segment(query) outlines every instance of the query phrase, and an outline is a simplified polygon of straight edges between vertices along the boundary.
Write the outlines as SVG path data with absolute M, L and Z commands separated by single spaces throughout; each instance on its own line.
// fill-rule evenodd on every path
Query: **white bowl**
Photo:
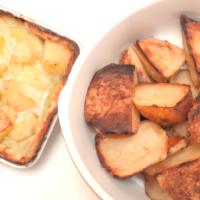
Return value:
M 144 200 L 148 199 L 145 194 L 143 186 L 143 182 L 140 177 L 132 178 L 125 180 L 118 180 L 110 176 L 101 166 L 96 153 L 94 143 L 94 131 L 88 127 L 84 119 L 84 104 L 86 92 L 90 82 L 95 72 L 102 67 L 110 63 L 118 61 L 121 52 L 136 39 L 146 36 L 154 36 L 161 39 L 165 39 L 180 46 L 182 45 L 181 38 L 181 33 L 179 19 L 180 14 L 184 13 L 194 17 L 200 15 L 200 1 L 196 0 L 168 0 L 155 3 L 132 14 L 117 25 L 100 40 L 90 52 L 83 53 L 78 59 L 72 71 L 68 81 L 68 85 L 66 86 L 61 94 L 59 101 L 59 117 L 64 136 L 71 156 L 76 166 L 86 181 L 102 199 L 129 200 Z

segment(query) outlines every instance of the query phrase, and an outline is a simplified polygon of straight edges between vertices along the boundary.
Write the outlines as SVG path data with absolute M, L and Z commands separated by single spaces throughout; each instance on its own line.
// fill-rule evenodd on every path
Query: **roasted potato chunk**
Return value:
M 161 125 L 165 127 L 169 127 L 182 122 L 186 119 L 189 110 L 192 104 L 192 96 L 190 88 L 188 85 L 177 84 L 159 83 L 154 84 L 150 83 L 148 84 L 144 84 L 136 85 L 135 90 L 133 101 L 135 105 L 141 114 L 148 119 L 156 122 Z
M 196 21 L 186 16 L 184 16 L 182 15 L 180 19 L 182 30 L 182 36 L 183 44 L 186 56 L 186 60 L 189 67 L 189 71 L 191 76 L 191 79 L 195 87 L 198 88 L 200 87 L 200 80 L 199 76 L 200 68 L 200 49 L 199 45 L 200 41 L 200 22 L 198 21 Z
M 200 165 L 200 160 L 196 160 L 196 161 L 191 162 L 165 171 L 158 175 L 157 179 L 162 189 L 168 193 L 171 197 L 174 200 L 199 200 L 200 198 L 200 169 L 199 171 Z
M 171 155 L 165 160 L 146 169 L 145 171 L 148 175 L 153 176 L 160 173 L 165 170 L 168 169 L 175 167 L 187 162 L 195 160 L 199 158 L 200 158 L 200 144 L 193 144 L 191 145 L 190 145 L 184 149 L 172 155 Z
M 2 141 L 8 134 L 12 128 L 12 124 L 9 118 L 6 114 L 6 113 L 1 110 L 0 111 L 0 141 Z
M 188 127 L 187 123 L 188 125 L 187 120 L 186 122 L 178 124 L 172 127 L 174 128 L 171 128 L 175 131 L 176 135 L 187 139 L 188 140 L 190 140 L 190 135 L 188 131 Z
M 137 40 L 136 43 L 136 51 L 139 57 L 144 65 L 146 71 L 150 77 L 154 80 L 158 82 L 165 82 L 177 72 L 184 63 L 185 61 L 185 56 L 183 50 L 177 46 L 172 44 L 167 41 L 164 41 L 153 38 L 144 38 L 146 39 Z
M 163 190 L 162 189 L 158 183 L 155 177 L 147 175 L 148 174 L 143 175 L 145 176 L 145 189 L 146 193 L 151 200 L 172 200 L 172 198 Z
M 131 45 L 128 49 L 124 51 L 121 57 L 120 62 L 122 64 L 128 64 L 132 65 L 131 64 L 135 66 L 136 72 L 138 83 L 142 83 L 151 82 L 151 80 L 144 69 L 144 67 L 142 63 L 137 55 L 135 51 L 135 49 L 134 45 Z
M 131 65 L 124 65 L 110 64 L 96 72 L 91 82 L 87 92 L 85 103 L 85 119 L 97 132 L 107 134 L 119 134 L 117 133 L 130 134 L 136 132 L 139 122 L 139 115 L 137 111 L 132 103 L 132 98 L 134 90 L 134 67 Z
M 199 95 L 194 102 L 192 107 L 188 115 L 188 130 L 190 134 L 192 142 L 200 143 L 200 95 Z
M 153 122 L 149 121 L 142 121 L 136 134 L 132 135 L 111 135 L 107 136 L 100 134 L 96 135 L 96 149 L 100 160 L 102 164 L 110 173 L 112 175 L 119 178 L 125 178 L 133 175 L 144 170 L 145 168 L 166 158 L 167 154 L 167 150 L 168 140 L 166 133 L 162 128 Z
M 188 70 L 184 69 L 186 70 L 181 70 L 174 76 L 170 79 L 170 83 L 174 83 L 185 84 L 190 86 L 193 97 L 194 98 L 196 98 L 198 96 L 199 90 L 196 88 L 195 88 L 193 84 L 189 73 Z

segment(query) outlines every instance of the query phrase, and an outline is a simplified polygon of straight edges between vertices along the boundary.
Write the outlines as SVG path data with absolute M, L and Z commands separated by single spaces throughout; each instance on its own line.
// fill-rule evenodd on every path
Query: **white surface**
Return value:
M 0 177 L 1 199 L 6 200 L 37 200 L 67 200 L 65 199 L 74 200 L 85 199 L 94 200 L 98 199 L 95 195 L 84 182 L 76 170 L 68 154 L 59 126 L 57 125 L 46 147 L 43 155 L 35 167 L 24 170 L 20 170 L 14 169 L 3 164 L 0 164 Z M 145 2 L 150 0 L 137 1 L 129 0 L 76 0 L 57 0 L 53 1 L 29 0 L 0 0 L 0 5 L 21 13 L 26 16 L 30 17 L 61 31 L 71 35 L 79 40 L 85 48 L 89 47 L 95 41 L 107 30 L 109 30 L 111 25 L 117 22 L 122 17 L 127 15 Z
M 138 12 L 133 13 L 108 32 L 105 35 L 94 47 L 91 52 L 81 55 L 75 65 L 69 78 L 69 82 L 62 92 L 59 102 L 59 115 L 67 145 L 75 163 L 87 181 L 96 192 L 104 199 L 125 200 L 147 200 L 142 184 L 142 180 L 133 178 L 121 181 L 115 179 L 108 174 L 101 166 L 97 157 L 94 145 L 94 139 L 92 136 L 94 132 L 85 122 L 84 117 L 84 101 L 88 86 L 95 72 L 103 66 L 116 61 L 123 49 L 132 43 L 134 39 L 138 39 L 147 36 L 154 36 L 157 38 L 164 39 L 175 44 L 180 45 L 182 44 L 180 24 L 179 16 L 183 13 L 189 13 L 193 15 L 199 15 L 200 1 L 192 0 L 168 0 L 166 1 L 162 1 L 142 9 Z

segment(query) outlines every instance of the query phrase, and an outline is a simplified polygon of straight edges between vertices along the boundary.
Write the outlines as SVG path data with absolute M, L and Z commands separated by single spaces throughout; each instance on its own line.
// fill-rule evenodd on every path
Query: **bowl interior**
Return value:
M 147 36 L 153 36 L 158 38 L 167 40 L 182 47 L 181 37 L 181 33 L 179 21 L 180 14 L 186 14 L 198 18 L 200 3 L 200 1 L 194 0 L 168 0 L 166 1 L 160 1 L 154 4 L 136 12 L 131 15 L 116 26 L 103 37 L 88 54 L 82 55 L 76 63 L 69 79 L 68 84 L 63 91 L 59 101 L 59 116 L 61 125 L 69 151 L 78 169 L 89 184 L 102 198 L 106 198 L 124 200 L 135 199 L 146 200 L 147 198 L 144 191 L 142 178 L 139 176 L 127 179 L 128 180 L 118 180 L 110 176 L 101 166 L 96 153 L 94 139 L 95 132 L 85 123 L 84 116 L 84 101 L 88 86 L 94 74 L 97 70 L 110 63 L 117 62 L 122 51 L 135 40 Z

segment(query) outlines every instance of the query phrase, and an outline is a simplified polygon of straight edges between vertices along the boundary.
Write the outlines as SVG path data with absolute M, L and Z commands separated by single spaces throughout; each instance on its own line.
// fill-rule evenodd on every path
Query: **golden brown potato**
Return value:
M 188 115 L 188 130 L 190 134 L 192 142 L 199 143 L 200 143 L 200 94 L 195 100 L 191 109 Z
M 169 156 L 171 154 L 173 154 L 181 150 L 187 146 L 188 145 L 188 141 L 184 138 L 174 135 L 170 135 L 169 137 L 168 135 L 168 152 Z
M 195 98 L 196 98 L 199 92 L 200 91 L 196 88 L 194 86 L 191 80 L 190 74 L 189 74 L 188 70 L 184 69 L 185 70 L 180 70 L 177 74 L 170 79 L 170 83 L 178 83 L 183 84 L 190 85 L 192 94 L 194 99 Z
M 199 200 L 200 198 L 200 160 L 195 160 L 197 161 L 190 162 L 180 166 L 165 171 L 158 175 L 157 179 L 162 189 L 170 195 L 173 200 Z
M 150 83 L 148 84 L 144 84 L 136 85 L 135 90 L 133 101 L 135 105 L 141 114 L 148 119 L 156 122 L 161 125 L 165 127 L 169 127 L 178 123 L 183 122 L 186 118 L 189 110 L 192 104 L 192 96 L 190 88 L 188 85 L 178 84 L 158 83 L 154 84 Z
M 191 79 L 195 87 L 198 88 L 200 87 L 200 81 L 199 77 L 200 67 L 200 49 L 199 45 L 200 41 L 199 34 L 200 36 L 200 22 L 198 21 L 196 21 L 186 16 L 183 16 L 182 14 L 180 21 L 181 21 L 182 31 L 182 36 L 183 44 L 186 56 L 186 60 L 189 67 L 189 71 L 191 76 Z
M 120 60 L 120 63 L 123 64 L 131 64 L 135 66 L 137 78 L 138 82 L 141 83 L 151 82 L 151 80 L 144 69 L 144 67 L 142 63 L 138 57 L 135 51 L 135 49 L 134 45 L 131 45 L 128 49 L 124 51 Z
M 12 127 L 12 124 L 9 118 L 6 114 L 6 113 L 1 110 L 0 111 L 0 141 L 1 141 L 7 136 L 10 131 Z
M 163 190 L 162 189 L 158 183 L 155 177 L 147 175 L 148 174 L 144 174 L 145 178 L 145 189 L 146 193 L 151 200 L 172 200 L 172 198 Z
M 177 72 L 184 63 L 185 61 L 185 56 L 183 50 L 177 46 L 170 43 L 166 41 L 159 40 L 154 38 L 144 38 L 146 39 L 137 40 L 136 43 L 136 51 L 139 57 L 144 65 L 146 71 L 150 77 L 154 80 L 158 82 L 165 82 Z
M 153 122 L 149 121 L 142 121 L 136 134 L 132 135 L 112 135 L 106 136 L 102 134 L 96 135 L 96 149 L 100 160 L 102 164 L 107 170 L 110 174 L 118 178 L 125 178 L 133 175 L 144 170 L 145 168 L 166 158 L 167 154 L 167 150 L 168 140 L 166 133 L 162 128 Z
M 110 64 L 96 72 L 92 80 L 88 89 L 86 98 L 85 103 L 85 119 L 97 132 L 107 134 L 114 134 L 118 133 L 129 134 L 136 132 L 139 122 L 139 115 L 132 103 L 132 98 L 134 90 L 134 67 L 131 65 L 124 65 Z
M 187 123 L 188 125 L 187 120 L 186 122 L 178 124 L 172 127 L 173 130 L 175 131 L 176 135 L 187 139 L 188 141 L 190 139 L 190 135 L 188 131 L 188 127 Z
M 165 170 L 168 169 L 175 167 L 187 162 L 195 160 L 199 158 L 200 158 L 200 144 L 193 144 L 191 145 L 190 145 L 186 148 L 172 155 L 171 155 L 165 160 L 146 169 L 145 172 L 149 175 L 153 176 L 160 173 Z

